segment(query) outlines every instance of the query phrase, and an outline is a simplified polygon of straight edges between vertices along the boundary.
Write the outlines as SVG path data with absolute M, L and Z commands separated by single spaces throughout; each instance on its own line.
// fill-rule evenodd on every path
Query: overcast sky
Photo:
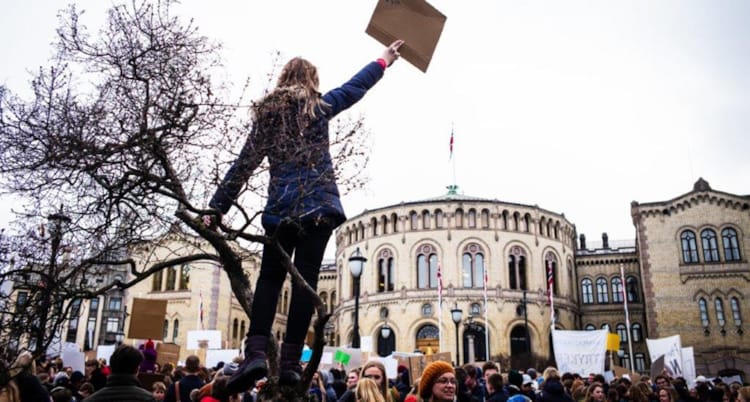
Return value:
M 427 74 L 401 60 L 386 72 L 386 76 L 350 113 L 364 115 L 371 134 L 372 149 L 368 187 L 343 199 L 349 217 L 379 207 L 441 195 L 453 180 L 448 147 L 452 126 L 455 133 L 456 180 L 463 194 L 532 205 L 563 214 L 593 241 L 606 231 L 611 239 L 634 239 L 629 203 L 667 200 L 690 191 L 697 178 L 704 177 L 714 189 L 739 194 L 750 194 L 750 129 L 750 0 L 696 1 L 688 0 L 574 1 L 431 0 L 448 19 Z M 185 0 L 177 8 L 181 14 L 195 19 L 203 34 L 222 42 L 229 76 L 239 84 L 248 75 L 259 83 L 270 70 L 273 51 L 281 51 L 283 61 L 299 54 L 319 66 L 322 91 L 338 85 L 381 53 L 383 46 L 364 33 L 375 4 L 374 0 L 267 1 Z M 64 2 L 57 0 L 7 1 L 0 16 L 0 81 L 16 92 L 26 87 L 30 71 L 46 63 L 57 23 L 56 14 Z M 109 1 L 88 0 L 76 2 L 88 11 L 82 21 L 93 28 L 102 23 Z M 6 202 L 0 217 L 8 215 Z M 257 95 L 264 86 L 252 87 Z

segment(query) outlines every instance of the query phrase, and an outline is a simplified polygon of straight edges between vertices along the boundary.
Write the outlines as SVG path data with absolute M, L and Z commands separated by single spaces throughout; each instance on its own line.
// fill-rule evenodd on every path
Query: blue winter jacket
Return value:
M 269 159 L 270 175 L 267 201 L 262 218 L 262 225 L 267 228 L 277 227 L 285 218 L 301 224 L 325 220 L 334 228 L 346 220 L 335 178 L 334 170 L 329 149 L 329 120 L 356 103 L 382 78 L 384 71 L 379 63 L 372 61 L 343 85 L 322 95 L 323 106 L 316 111 L 316 119 L 308 122 L 303 120 L 301 110 L 304 101 L 292 93 L 276 90 L 260 101 L 257 107 L 253 128 L 238 158 L 230 168 L 208 205 L 225 214 L 236 199 L 241 189 L 265 157 Z

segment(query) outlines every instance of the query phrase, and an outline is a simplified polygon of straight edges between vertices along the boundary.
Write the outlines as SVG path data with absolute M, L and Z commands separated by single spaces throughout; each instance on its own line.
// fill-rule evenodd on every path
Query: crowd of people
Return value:
M 691 384 L 682 377 L 673 378 L 666 374 L 631 379 L 627 374 L 607 380 L 603 374 L 580 375 L 575 373 L 560 373 L 555 367 L 548 367 L 539 374 L 536 369 L 502 371 L 496 363 L 468 364 L 457 367 L 446 361 L 430 362 L 413 382 L 409 368 L 400 364 L 394 376 L 389 376 L 385 366 L 379 360 L 372 360 L 355 369 L 331 368 L 315 372 L 308 391 L 311 400 L 323 402 L 637 402 L 750 402 L 750 387 L 737 381 L 727 384 L 717 377 L 711 380 L 699 375 Z M 156 401 L 177 402 L 255 402 L 259 393 L 268 381 L 263 377 L 244 390 L 236 392 L 229 389 L 227 383 L 239 370 L 241 358 L 207 368 L 196 355 L 187 356 L 183 364 L 177 366 L 167 363 L 162 366 L 145 358 L 146 350 L 122 344 L 115 350 L 108 361 L 92 359 L 85 362 L 84 372 L 74 370 L 58 358 L 37 365 L 28 353 L 21 354 L 9 368 L 12 378 L 0 393 L 0 402 L 77 402 Z

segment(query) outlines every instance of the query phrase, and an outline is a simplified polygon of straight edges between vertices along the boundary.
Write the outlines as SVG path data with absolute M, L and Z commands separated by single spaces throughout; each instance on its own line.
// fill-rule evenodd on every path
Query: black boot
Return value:
M 255 381 L 266 376 L 268 372 L 268 368 L 266 358 L 266 353 L 269 337 L 261 335 L 255 335 L 246 337 L 245 344 L 245 359 L 232 376 L 227 383 L 227 389 L 230 394 L 240 393 L 245 391 L 254 386 Z
M 291 344 L 284 342 L 281 347 L 280 360 L 280 366 L 279 385 L 294 386 L 300 382 L 302 373 L 302 369 L 300 362 L 303 346 L 302 344 Z

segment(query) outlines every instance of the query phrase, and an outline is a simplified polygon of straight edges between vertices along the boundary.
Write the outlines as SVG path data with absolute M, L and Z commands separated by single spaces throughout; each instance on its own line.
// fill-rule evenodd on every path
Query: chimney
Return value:
M 586 250 L 586 239 L 585 234 L 580 234 L 579 238 L 580 248 L 582 250 Z
M 603 233 L 602 234 L 602 248 L 605 249 L 609 249 L 608 236 L 606 232 L 605 232 Z

